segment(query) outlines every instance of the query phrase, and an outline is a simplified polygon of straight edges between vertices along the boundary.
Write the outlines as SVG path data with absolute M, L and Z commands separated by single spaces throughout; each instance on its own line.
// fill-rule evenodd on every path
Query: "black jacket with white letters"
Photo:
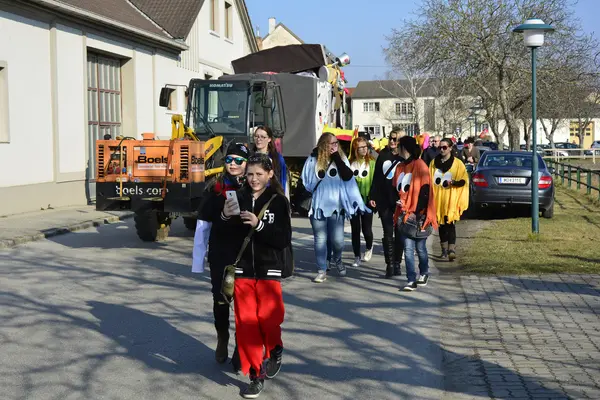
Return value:
M 265 205 L 274 194 L 275 196 L 256 227 L 251 240 L 243 254 L 241 259 L 236 268 L 236 277 L 263 279 L 280 279 L 285 260 L 285 249 L 291 245 L 292 232 L 288 201 L 286 197 L 269 187 L 255 200 L 247 187 L 237 192 L 241 211 L 251 211 L 257 216 Z M 228 218 L 221 214 L 221 218 L 217 218 L 212 229 L 234 232 L 240 230 L 247 234 L 249 225 L 244 224 L 239 216 L 232 216 Z M 239 252 L 239 248 L 231 248 L 230 250 L 235 256 Z

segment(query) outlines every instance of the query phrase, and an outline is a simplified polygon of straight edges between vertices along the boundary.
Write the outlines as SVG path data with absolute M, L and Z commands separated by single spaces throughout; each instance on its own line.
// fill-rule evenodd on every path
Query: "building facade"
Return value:
M 464 138 L 488 133 L 493 140 L 488 123 L 485 119 L 485 111 L 477 108 L 475 99 L 470 95 L 450 100 L 438 95 L 437 83 L 434 79 L 421 84 L 404 80 L 397 81 L 360 81 L 352 93 L 352 125 L 362 131 L 369 131 L 374 138 L 389 134 L 393 127 L 405 129 L 410 135 L 417 123 L 421 132 L 441 134 L 452 132 L 456 138 Z M 573 118 L 562 118 L 556 128 L 553 138 L 555 143 L 564 142 L 579 144 L 578 127 L 580 122 Z M 589 122 L 584 135 L 583 149 L 589 149 L 594 140 L 600 140 L 600 118 L 593 118 Z M 544 119 L 537 122 L 538 144 L 550 143 L 545 134 L 544 123 L 550 132 L 551 120 Z M 521 144 L 525 143 L 525 124 L 520 120 L 521 134 Z M 506 123 L 502 119 L 499 124 L 499 132 L 505 131 Z M 508 143 L 508 137 L 504 136 L 504 143 Z M 527 130 L 532 122 L 527 121 Z
M 170 138 L 171 130 L 170 119 L 172 113 L 185 113 L 185 105 L 182 100 L 169 110 L 159 107 L 158 100 L 161 88 L 168 84 L 186 85 L 191 78 L 216 78 L 225 73 L 231 73 L 231 61 L 257 49 L 244 1 L 179 1 L 180 10 L 158 0 L 104 0 L 100 2 L 92 0 L 0 0 L 0 132 L 0 169 L 10 172 L 0 174 L 0 216 L 52 207 L 86 204 L 94 199 L 95 141 L 107 134 L 141 138 L 141 133 L 154 132 L 160 137 Z
M 277 23 L 275 18 L 271 17 L 269 20 L 269 32 L 264 38 L 257 37 L 257 40 L 260 50 L 264 50 L 279 46 L 299 44 L 304 44 L 304 42 L 286 26 L 282 23 Z

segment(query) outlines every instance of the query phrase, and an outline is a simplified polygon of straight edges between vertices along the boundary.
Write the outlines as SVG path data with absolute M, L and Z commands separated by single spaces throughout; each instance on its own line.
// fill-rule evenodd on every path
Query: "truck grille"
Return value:
M 190 153 L 189 146 L 181 146 L 180 151 L 180 179 L 183 180 L 188 180 L 189 178 L 190 155 Z
M 105 176 L 105 147 L 104 145 L 101 145 L 97 146 L 97 177 L 100 178 L 104 178 Z

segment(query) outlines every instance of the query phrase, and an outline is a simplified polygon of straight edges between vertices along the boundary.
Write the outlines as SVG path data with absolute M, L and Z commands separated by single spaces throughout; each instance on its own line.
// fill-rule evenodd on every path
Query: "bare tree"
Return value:
M 412 62 L 421 73 L 436 76 L 452 76 L 466 80 L 485 101 L 488 118 L 505 119 L 511 149 L 519 149 L 520 132 L 518 111 L 531 99 L 530 51 L 523 45 L 521 36 L 513 33 L 512 29 L 533 15 L 555 26 L 556 32 L 547 36 L 545 46 L 538 51 L 539 68 L 549 71 L 557 69 L 568 62 L 568 58 L 591 48 L 592 43 L 575 34 L 578 30 L 577 21 L 572 14 L 572 6 L 568 0 L 424 0 L 419 19 L 405 22 L 402 29 L 393 31 L 389 39 L 390 48 L 395 48 L 399 43 L 406 44 L 405 38 L 411 38 L 410 46 L 401 51 L 410 54 Z M 493 129 L 494 135 L 498 137 L 499 133 Z

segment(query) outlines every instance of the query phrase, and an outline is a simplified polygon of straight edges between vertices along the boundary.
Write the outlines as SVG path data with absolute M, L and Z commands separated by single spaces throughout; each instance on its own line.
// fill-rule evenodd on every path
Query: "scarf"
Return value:
M 404 214 L 404 223 L 411 214 L 416 212 L 417 207 L 421 190 L 424 185 L 429 185 L 429 195 L 427 207 L 424 211 L 425 219 L 423 223 L 423 230 L 430 224 L 435 228 L 437 228 L 436 210 L 432 183 L 429 169 L 422 159 L 414 159 L 410 158 L 405 162 L 400 164 L 396 169 L 393 181 L 394 186 L 398 192 L 399 199 L 403 202 L 403 207 L 397 206 L 394 216 L 395 223 L 403 212 Z

